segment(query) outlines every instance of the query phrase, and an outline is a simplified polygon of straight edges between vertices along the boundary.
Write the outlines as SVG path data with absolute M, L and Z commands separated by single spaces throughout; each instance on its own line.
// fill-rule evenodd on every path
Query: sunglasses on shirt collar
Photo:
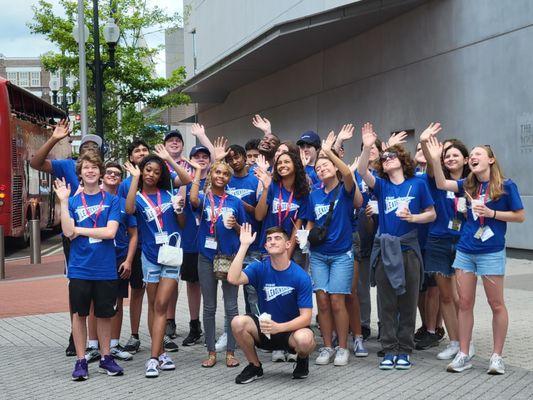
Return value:
M 383 161 L 387 161 L 385 160 L 390 159 L 392 160 L 397 158 L 398 156 L 399 155 L 395 152 L 385 151 L 387 152 L 383 152 L 380 156 L 380 159 Z

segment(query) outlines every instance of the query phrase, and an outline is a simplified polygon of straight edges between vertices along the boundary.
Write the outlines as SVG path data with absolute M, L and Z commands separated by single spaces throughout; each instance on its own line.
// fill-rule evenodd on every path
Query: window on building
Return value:
M 19 76 L 18 85 L 24 87 L 28 87 L 30 82 L 30 73 L 28 72 L 19 72 Z
M 31 72 L 31 82 L 30 82 L 32 87 L 40 87 L 41 85 L 41 79 L 40 72 Z
M 7 72 L 7 79 L 13 83 L 13 84 L 17 85 L 18 83 L 17 76 L 17 72 Z

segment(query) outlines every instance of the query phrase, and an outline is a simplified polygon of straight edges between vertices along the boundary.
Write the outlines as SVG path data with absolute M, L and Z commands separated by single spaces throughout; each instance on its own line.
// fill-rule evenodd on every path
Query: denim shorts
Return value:
M 426 274 L 440 274 L 444 276 L 449 277 L 455 273 L 455 271 L 452 266 L 455 258 L 455 248 L 458 238 L 452 237 L 439 237 L 429 236 L 426 242 L 424 256 L 424 270 Z
M 311 275 L 313 283 L 313 289 L 315 292 L 320 290 L 332 294 L 351 294 L 351 290 L 353 277 L 354 263 L 353 252 L 350 250 L 344 253 L 333 255 L 327 255 L 316 252 L 310 252 L 310 259 Z
M 152 263 L 147 259 L 143 253 L 141 256 L 142 267 L 143 273 L 143 281 L 147 283 L 159 283 L 161 278 L 175 279 L 177 282 L 179 279 L 180 269 L 179 267 L 175 267 Z
M 482 254 L 473 254 L 457 251 L 455 260 L 453 264 L 453 268 L 462 270 L 466 272 L 472 272 L 479 276 L 493 275 L 498 276 L 505 275 L 506 257 L 506 250 L 504 249 L 498 252 Z

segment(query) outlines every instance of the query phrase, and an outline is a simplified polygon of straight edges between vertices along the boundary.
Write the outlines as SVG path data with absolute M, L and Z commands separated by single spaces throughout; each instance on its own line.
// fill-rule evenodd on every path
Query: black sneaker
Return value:
M 72 333 L 71 332 L 69 339 L 69 343 L 65 351 L 67 357 L 75 356 L 76 354 L 76 350 L 73 339 Z
M 377 352 L 377 356 L 381 358 L 385 356 L 385 354 L 386 354 L 384 350 L 380 350 Z
M 177 337 L 176 326 L 175 320 L 167 320 L 165 331 L 165 335 L 171 337 L 169 338 L 174 339 Z
M 304 379 L 308 377 L 309 373 L 309 357 L 301 358 L 298 355 L 296 362 L 295 367 L 293 371 L 292 378 L 295 379 Z
M 438 346 L 439 342 L 439 338 L 438 337 L 435 333 L 431 333 L 427 332 L 425 336 L 419 341 L 416 343 L 415 348 L 418 350 L 425 350 L 431 347 L 435 347 Z
M 179 349 L 178 345 L 174 342 L 173 342 L 169 336 L 165 335 L 163 345 L 164 343 L 164 350 L 167 352 L 177 352 Z
M 201 338 L 203 333 L 201 327 L 200 321 L 198 320 L 194 320 L 196 321 L 190 321 L 189 326 L 190 324 L 190 329 L 189 333 L 182 343 L 183 346 L 191 346 L 196 344 Z
M 445 335 L 445 329 L 442 327 L 437 327 L 435 332 L 439 339 L 439 343 L 440 342 L 444 339 Z
M 250 363 L 249 365 L 245 367 L 243 371 L 236 377 L 235 382 L 238 384 L 245 384 L 250 383 L 257 379 L 263 378 L 263 373 L 262 364 L 258 367 Z
M 425 336 L 427 334 L 427 330 L 425 326 L 423 325 L 415 332 L 414 337 L 414 341 L 417 342 L 421 341 Z
M 361 326 L 361 330 L 363 339 L 365 342 L 371 335 L 371 331 L 370 327 L 365 326 Z

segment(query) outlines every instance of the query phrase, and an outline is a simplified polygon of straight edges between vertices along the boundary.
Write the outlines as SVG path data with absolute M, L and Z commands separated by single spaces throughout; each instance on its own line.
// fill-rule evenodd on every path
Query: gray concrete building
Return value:
M 371 120 L 380 136 L 385 138 L 392 132 L 405 129 L 415 130 L 410 146 L 429 122 L 438 121 L 445 127 L 441 137 L 458 137 L 468 145 L 491 144 L 506 174 L 518 184 L 529 219 L 533 218 L 533 69 L 533 0 L 365 0 L 355 1 L 315 0 L 251 1 L 185 0 L 185 62 L 189 80 L 179 89 L 189 93 L 197 105 L 197 119 L 206 126 L 210 135 L 225 135 L 232 141 L 240 143 L 259 134 L 250 124 L 252 114 L 261 113 L 272 121 L 274 131 L 283 137 L 294 139 L 310 128 L 322 136 L 348 122 L 359 125 Z M 533 250 L 533 223 L 509 224 L 508 246 Z M 360 134 L 345 146 L 349 156 L 359 154 Z

